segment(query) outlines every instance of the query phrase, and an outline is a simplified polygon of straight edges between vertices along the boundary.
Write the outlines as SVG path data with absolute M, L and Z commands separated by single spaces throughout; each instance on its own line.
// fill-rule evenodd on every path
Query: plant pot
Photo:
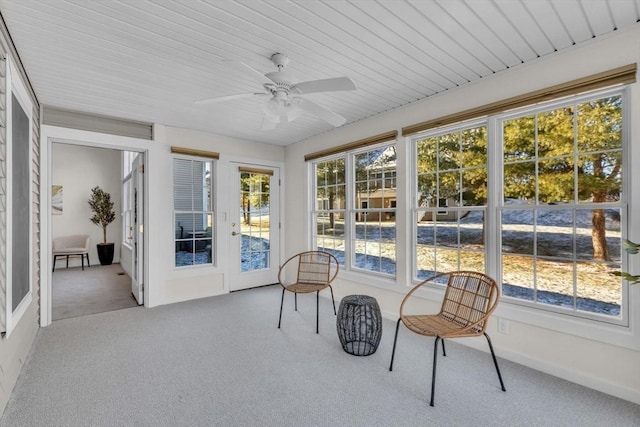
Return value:
M 114 243 L 101 243 L 97 245 L 98 257 L 101 265 L 111 265 L 113 261 L 114 251 Z

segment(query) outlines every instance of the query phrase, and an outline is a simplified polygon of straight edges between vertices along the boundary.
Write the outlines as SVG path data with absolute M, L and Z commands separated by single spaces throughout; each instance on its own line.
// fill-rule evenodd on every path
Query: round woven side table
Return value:
M 366 356 L 375 353 L 380 342 L 382 331 L 382 318 L 379 306 L 375 298 L 364 295 L 350 295 L 344 297 L 340 304 L 337 316 L 337 332 L 344 351 L 350 354 L 358 356 Z

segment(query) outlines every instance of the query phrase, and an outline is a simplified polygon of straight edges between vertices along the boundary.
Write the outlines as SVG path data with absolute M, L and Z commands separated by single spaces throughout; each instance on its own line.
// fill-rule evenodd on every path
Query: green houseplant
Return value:
M 613 274 L 621 277 L 625 280 L 627 280 L 630 285 L 634 285 L 640 283 L 640 275 L 633 275 L 627 272 L 614 272 Z M 629 240 L 623 240 L 623 248 L 627 253 L 632 254 L 638 254 L 640 250 L 640 244 L 635 243 Z
M 113 208 L 114 204 L 109 193 L 105 192 L 98 186 L 91 189 L 91 195 L 88 202 L 93 214 L 89 219 L 92 223 L 102 227 L 103 231 L 103 242 L 97 244 L 98 255 L 101 265 L 109 265 L 113 262 L 114 248 L 114 243 L 107 243 L 107 226 L 116 219 L 116 215 Z

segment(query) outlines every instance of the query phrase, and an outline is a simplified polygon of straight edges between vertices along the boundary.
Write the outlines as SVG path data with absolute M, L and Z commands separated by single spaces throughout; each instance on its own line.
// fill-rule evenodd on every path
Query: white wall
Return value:
M 122 180 L 121 155 L 119 150 L 115 150 L 60 143 L 55 143 L 52 149 L 52 185 L 63 185 L 63 211 L 61 215 L 52 215 L 51 219 L 52 233 L 52 238 L 75 234 L 88 234 L 91 239 L 89 257 L 92 264 L 99 265 L 96 244 L 103 242 L 103 234 L 102 227 L 92 224 L 89 219 L 93 215 L 88 203 L 92 187 L 99 186 L 103 190 L 111 195 L 111 199 L 115 202 L 114 207 L 116 218 L 107 228 L 107 242 L 115 244 L 114 262 L 119 262 L 121 237 L 121 204 Z M 69 262 L 69 267 L 81 266 L 81 260 L 77 257 L 72 257 Z M 66 262 L 60 258 L 56 264 L 56 269 L 65 268 Z
M 228 217 L 229 205 L 236 195 L 229 194 L 229 161 L 241 159 L 246 162 L 277 164 L 283 165 L 284 159 L 284 148 L 277 146 L 255 143 L 193 131 L 162 126 L 156 126 L 154 130 L 155 140 L 151 141 L 43 125 L 41 133 L 41 142 L 43 149 L 43 188 L 49 188 L 53 183 L 64 185 L 65 213 L 67 209 L 67 185 L 73 185 L 57 175 L 59 146 L 65 148 L 61 143 L 83 144 L 93 147 L 112 148 L 146 153 L 145 180 L 147 191 L 145 195 L 145 243 L 146 283 L 145 306 L 149 307 L 216 295 L 228 292 L 225 276 L 229 275 L 229 237 L 231 233 Z M 219 257 L 217 266 L 201 266 L 179 269 L 174 268 L 173 249 L 174 245 L 172 179 L 172 161 L 171 146 L 211 151 L 220 153 L 220 158 L 216 163 L 215 178 L 217 182 L 216 209 L 219 231 L 216 243 Z M 46 314 L 51 283 L 50 260 L 43 259 L 41 271 L 43 284 L 43 326 L 49 324 Z M 43 222 L 52 217 L 52 224 L 44 224 L 48 229 L 43 234 L 57 233 L 58 219 L 50 215 L 48 206 L 43 208 Z M 86 179 L 87 174 L 74 177 L 86 181 L 90 188 L 94 183 Z M 97 168 L 103 157 L 94 159 L 90 167 Z M 50 248 L 45 241 L 42 251 L 50 254 Z M 120 226 L 112 228 L 114 232 L 120 233 Z M 91 148 L 87 152 L 99 149 Z
M 310 153 L 406 126 L 507 98 L 640 61 L 640 26 L 632 30 L 578 46 L 566 52 L 553 54 L 527 65 L 522 65 L 479 81 L 384 114 L 346 126 L 288 147 L 286 151 L 286 178 L 285 211 L 305 211 L 307 202 L 300 195 L 310 193 L 304 154 Z M 577 322 L 564 316 L 539 313 L 503 302 L 494 317 L 499 316 L 509 320 L 509 334 L 497 334 L 494 318 L 488 330 L 500 356 L 640 404 L 640 285 L 631 290 L 630 328 L 624 328 L 590 322 Z M 396 284 L 342 272 L 333 290 L 340 296 L 362 292 L 376 297 L 385 316 L 396 321 L 401 299 L 408 289 L 410 278 L 399 276 Z M 286 227 L 287 252 L 293 253 L 309 248 L 309 236 L 306 229 L 307 217 L 289 216 Z M 637 82 L 631 89 L 631 164 L 640 163 L 640 149 L 636 148 L 640 137 L 640 90 Z M 632 172 L 632 198 L 629 208 L 629 218 L 637 218 L 640 213 L 640 173 L 636 167 Z M 406 140 L 400 136 L 398 140 L 398 170 L 406 168 L 409 157 Z M 640 241 L 640 223 L 631 224 L 629 238 Z M 410 247 L 398 247 L 398 261 L 408 262 Z M 427 295 L 425 303 L 435 309 L 441 296 L 436 293 Z M 399 233 L 409 230 L 408 219 L 399 215 L 397 223 Z M 480 338 L 465 341 L 470 345 L 486 351 L 486 343 Z M 398 194 L 398 207 L 408 204 L 408 194 Z M 630 260 L 635 263 L 632 270 L 640 270 L 639 257 Z M 507 389 L 509 384 L 508 371 L 504 373 Z M 398 175 L 399 187 L 403 185 L 403 177 Z

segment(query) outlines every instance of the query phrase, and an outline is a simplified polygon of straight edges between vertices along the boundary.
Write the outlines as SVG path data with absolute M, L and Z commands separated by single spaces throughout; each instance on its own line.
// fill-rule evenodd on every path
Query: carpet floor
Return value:
M 119 264 L 106 265 L 108 266 L 97 265 L 85 267 L 84 271 L 79 267 L 65 269 L 59 268 L 52 274 L 52 320 L 56 320 L 105 312 L 139 306 L 131 293 L 131 281 Z
M 384 320 L 382 340 L 376 353 L 362 358 L 344 353 L 336 334 L 336 321 L 330 300 L 320 298 L 320 334 L 315 334 L 315 296 L 299 296 L 297 312 L 293 309 L 293 295 L 286 294 L 281 330 L 277 328 L 281 291 L 276 285 L 209 298 L 150 308 L 127 309 L 60 320 L 40 330 L 0 422 L 0 427 L 45 426 L 363 426 L 638 426 L 640 406 L 557 378 L 500 358 L 500 348 L 496 349 L 507 391 L 502 393 L 490 355 L 447 339 L 447 357 L 439 357 L 435 407 L 428 406 L 433 341 L 400 328 L 393 373 L 388 370 L 396 322 Z

